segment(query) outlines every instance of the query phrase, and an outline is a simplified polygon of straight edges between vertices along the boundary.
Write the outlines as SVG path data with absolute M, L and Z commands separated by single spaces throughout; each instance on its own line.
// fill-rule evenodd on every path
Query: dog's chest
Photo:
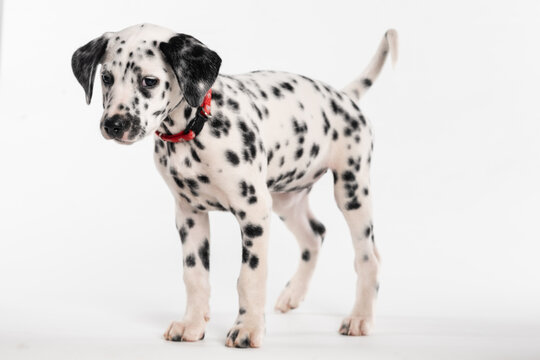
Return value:
M 214 185 L 215 181 L 215 176 L 208 165 L 201 159 L 204 150 L 199 149 L 192 144 L 177 144 L 156 140 L 155 145 L 154 159 L 158 170 L 164 179 L 176 199 L 193 207 L 200 210 L 226 210 L 227 204 L 224 196 L 220 196 L 221 192 L 218 187 Z

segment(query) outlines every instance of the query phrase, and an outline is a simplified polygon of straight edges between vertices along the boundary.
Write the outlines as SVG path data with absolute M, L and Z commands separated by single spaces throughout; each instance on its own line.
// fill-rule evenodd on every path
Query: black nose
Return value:
M 115 115 L 105 119 L 103 126 L 105 131 L 110 137 L 118 139 L 123 137 L 124 133 L 127 128 L 127 121 L 119 115 Z

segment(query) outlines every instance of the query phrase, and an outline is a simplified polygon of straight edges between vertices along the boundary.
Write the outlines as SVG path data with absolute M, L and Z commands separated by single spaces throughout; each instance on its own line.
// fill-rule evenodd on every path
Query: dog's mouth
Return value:
M 130 145 L 136 142 L 135 140 L 128 140 L 116 139 L 112 139 L 116 142 L 120 144 L 126 145 Z

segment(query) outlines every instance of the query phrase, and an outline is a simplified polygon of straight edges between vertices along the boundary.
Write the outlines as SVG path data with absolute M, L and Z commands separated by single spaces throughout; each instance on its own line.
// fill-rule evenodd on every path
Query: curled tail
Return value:
M 343 89 L 343 91 L 353 99 L 357 101 L 366 93 L 378 76 L 384 64 L 388 54 L 390 51 L 393 65 L 396 63 L 398 54 L 398 38 L 397 31 L 393 29 L 389 29 L 385 34 L 379 45 L 379 46 L 374 56 L 367 67 L 366 67 L 361 75 Z

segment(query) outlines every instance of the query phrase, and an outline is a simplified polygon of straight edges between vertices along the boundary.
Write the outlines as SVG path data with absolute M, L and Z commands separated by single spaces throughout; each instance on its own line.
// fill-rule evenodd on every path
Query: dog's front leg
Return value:
M 239 296 L 239 311 L 237 319 L 227 336 L 226 345 L 230 347 L 257 347 L 261 345 L 265 329 L 264 311 L 266 295 L 267 261 L 267 247 L 269 232 L 271 205 L 271 197 L 267 193 L 266 187 L 257 194 L 258 200 L 256 204 L 241 203 L 236 209 L 244 209 L 236 211 L 236 216 L 241 227 L 242 235 L 242 265 L 237 285 Z
M 184 207 L 177 202 L 176 211 L 176 222 L 182 244 L 184 279 L 187 297 L 186 311 L 182 321 L 174 321 L 164 334 L 165 340 L 178 341 L 197 341 L 204 338 L 206 323 L 209 319 L 209 298 L 210 294 L 209 275 L 209 222 L 208 213 L 197 211 Z

